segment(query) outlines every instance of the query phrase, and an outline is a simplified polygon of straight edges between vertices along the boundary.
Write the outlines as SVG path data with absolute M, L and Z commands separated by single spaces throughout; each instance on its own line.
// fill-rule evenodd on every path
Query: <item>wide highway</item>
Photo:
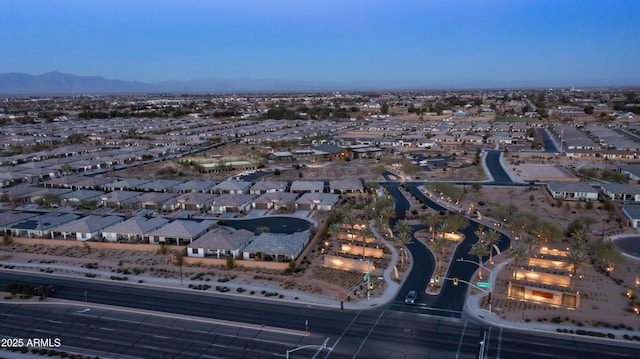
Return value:
M 463 318 L 447 318 L 426 314 L 426 304 L 405 305 L 396 301 L 370 310 L 351 310 L 280 301 L 253 300 L 233 295 L 158 288 L 139 284 L 69 278 L 1 269 L 0 287 L 12 282 L 37 284 L 50 283 L 57 287 L 56 300 L 38 301 L 28 305 L 18 299 L 6 300 L 0 306 L 0 336 L 19 338 L 61 338 L 62 350 L 109 358 L 283 358 L 289 352 L 289 358 L 477 358 L 483 331 L 482 324 Z M 488 327 L 485 352 L 490 357 L 512 358 L 524 355 L 528 358 L 640 358 L 640 345 L 614 341 L 506 328 Z

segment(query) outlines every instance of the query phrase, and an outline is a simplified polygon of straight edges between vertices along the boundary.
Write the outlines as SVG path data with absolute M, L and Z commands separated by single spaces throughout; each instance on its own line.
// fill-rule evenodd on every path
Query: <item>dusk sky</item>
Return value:
M 539 81 L 594 81 L 607 86 L 611 81 L 640 80 L 640 0 L 424 0 L 420 1 L 300 0 L 177 0 L 109 0 L 0 0 L 0 72 L 19 72 L 38 74 L 53 71 L 118 79 L 151 82 L 171 80 L 218 79 L 269 79 L 338 82 L 342 83 L 369 82 L 383 86 L 476 84 L 480 82 Z

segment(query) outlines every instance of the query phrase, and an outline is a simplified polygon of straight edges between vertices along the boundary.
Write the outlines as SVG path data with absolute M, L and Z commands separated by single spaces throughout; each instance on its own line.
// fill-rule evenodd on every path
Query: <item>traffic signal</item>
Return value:
M 453 279 L 453 284 L 457 286 L 459 282 L 458 278 L 457 277 Z
M 370 290 L 374 289 L 374 284 L 375 283 L 371 282 L 369 284 L 369 289 L 372 289 Z
M 439 283 L 440 279 L 440 277 L 437 273 L 435 276 L 435 282 L 438 283 Z

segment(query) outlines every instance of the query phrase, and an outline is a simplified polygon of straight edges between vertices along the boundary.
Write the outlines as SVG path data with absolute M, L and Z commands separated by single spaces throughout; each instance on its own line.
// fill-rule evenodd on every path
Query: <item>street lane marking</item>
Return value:
M 332 348 L 335 348 L 344 336 L 350 329 L 354 323 L 359 317 L 361 313 L 362 312 L 358 312 L 351 322 L 349 324 L 345 329 L 340 336 L 333 345 Z M 329 351 L 324 358 L 328 358 L 332 351 Z
M 382 317 L 385 313 L 386 312 L 382 312 L 378 317 L 375 323 L 374 323 L 364 339 L 362 341 L 360 345 L 357 350 L 353 356 L 353 358 L 356 358 L 358 355 L 360 351 L 370 336 Z
M 459 357 L 462 344 L 465 332 L 466 332 L 467 322 L 468 324 L 467 320 L 465 320 L 459 343 L 455 358 L 458 359 Z
M 499 327 L 499 331 L 498 342 L 497 350 L 496 359 L 500 359 L 501 348 L 502 336 L 503 332 L 503 328 L 501 327 Z

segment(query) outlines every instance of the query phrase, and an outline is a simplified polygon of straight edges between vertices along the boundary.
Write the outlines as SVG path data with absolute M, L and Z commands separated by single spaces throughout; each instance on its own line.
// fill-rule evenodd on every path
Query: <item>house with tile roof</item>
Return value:
M 303 193 L 324 192 L 324 181 L 292 181 L 289 191 L 293 193 Z
M 222 259 L 231 256 L 238 259 L 242 250 L 249 245 L 254 237 L 254 233 L 244 229 L 237 229 L 222 226 L 222 227 L 213 228 L 191 243 L 187 245 L 187 256 L 191 257 L 210 258 L 215 258 Z
M 79 205 L 84 202 L 95 202 L 96 204 L 100 203 L 101 196 L 103 196 L 106 192 L 91 190 L 84 189 L 81 189 L 60 195 L 61 202 L 63 206 L 70 205 L 72 206 Z
M 213 194 L 209 193 L 195 192 L 188 193 L 182 194 L 176 197 L 176 200 L 178 204 L 178 208 L 184 210 L 188 211 L 192 211 L 203 212 L 208 210 L 213 202 L 217 196 Z
M 254 238 L 253 241 L 242 250 L 242 256 L 244 260 L 255 260 L 281 262 L 288 262 L 297 258 L 302 252 L 310 240 L 310 231 L 303 231 L 290 234 L 278 233 L 262 233 Z
M 345 193 L 361 193 L 365 190 L 361 180 L 355 179 L 347 179 L 345 180 L 334 180 L 329 182 L 330 193 L 342 194 Z
M 174 245 L 183 245 L 191 243 L 212 228 L 216 223 L 216 221 L 210 220 L 176 220 L 148 234 L 147 237 L 150 244 L 157 244 L 162 243 Z
M 252 208 L 257 209 L 265 210 L 276 209 L 293 209 L 295 205 L 295 201 L 298 196 L 298 194 L 286 192 L 270 192 L 261 195 L 252 201 Z
M 134 190 L 140 186 L 146 183 L 150 182 L 150 180 L 133 178 L 125 178 L 127 179 L 122 179 L 114 181 L 110 183 L 104 184 L 102 187 L 103 189 L 108 191 L 121 190 Z
M 263 180 L 257 182 L 252 186 L 250 188 L 249 193 L 253 195 L 259 195 L 272 192 L 285 192 L 288 186 L 288 182 L 284 181 Z
M 170 210 L 165 208 L 164 204 L 170 202 L 170 206 L 175 206 L 175 201 L 171 202 L 176 196 L 176 195 L 172 193 L 154 192 L 148 192 L 136 197 L 135 197 L 130 200 L 125 201 L 125 206 L 129 206 L 129 201 L 133 209 L 165 210 Z
M 254 196 L 247 194 L 224 194 L 215 198 L 211 204 L 211 212 L 215 214 L 219 214 L 231 212 L 236 213 L 249 210 L 251 206 Z
M 148 182 L 144 183 L 137 186 L 134 189 L 147 192 L 174 192 L 173 188 L 183 183 L 182 181 L 174 180 L 155 180 Z
M 106 193 L 100 197 L 100 206 L 112 208 L 132 208 L 132 203 L 135 203 L 135 198 L 140 196 L 142 194 L 140 192 L 130 191 L 122 191 L 119 190 L 107 193 Z M 125 204 L 129 206 L 130 207 L 125 207 Z
M 81 241 L 102 238 L 101 232 L 103 229 L 116 223 L 122 222 L 124 218 L 120 216 L 108 216 L 91 215 L 66 223 L 62 224 L 53 229 L 55 239 L 61 237 L 65 240 L 72 239 Z
M 178 185 L 173 188 L 177 193 L 185 193 L 196 192 L 209 193 L 213 193 L 213 189 L 219 182 L 208 180 L 191 180 L 186 182 L 185 182 Z
M 329 211 L 335 206 L 339 199 L 339 195 L 331 193 L 305 193 L 299 198 L 295 201 L 296 210 L 303 210 L 310 211 L 314 210 L 323 211 Z
M 146 240 L 148 234 L 168 224 L 170 220 L 163 217 L 150 217 L 136 216 L 128 219 L 124 221 L 113 224 L 103 229 L 102 234 L 103 239 L 110 242 L 121 242 L 125 241 L 131 243 L 138 243 Z
M 252 182 L 245 181 L 227 180 L 219 183 L 213 189 L 214 193 L 225 194 L 244 194 L 248 193 L 250 186 L 251 188 Z
M 7 226 L 6 228 L 12 236 L 17 237 L 40 238 L 53 238 L 53 230 L 57 227 L 63 224 L 80 218 L 80 215 L 72 213 L 48 212 L 47 213 L 28 218 Z

